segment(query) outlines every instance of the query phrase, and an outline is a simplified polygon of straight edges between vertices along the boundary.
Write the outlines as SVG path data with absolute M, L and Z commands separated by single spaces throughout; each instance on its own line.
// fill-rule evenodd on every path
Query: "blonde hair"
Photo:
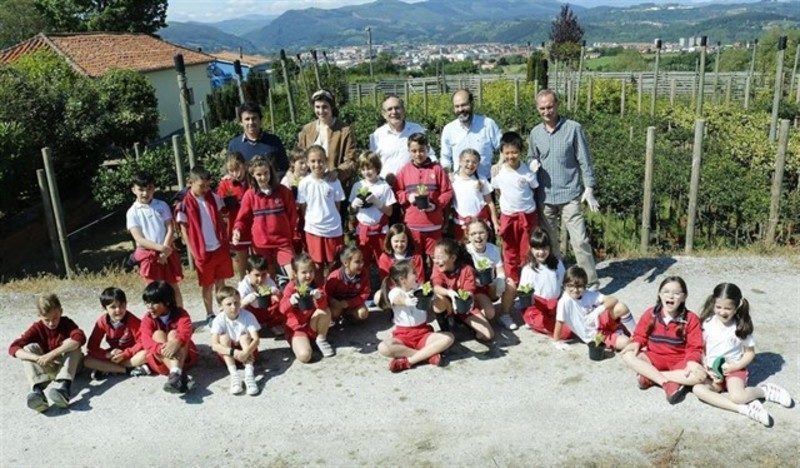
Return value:
M 221 305 L 224 300 L 231 297 L 235 297 L 239 296 L 238 290 L 230 286 L 224 286 L 216 293 L 215 297 L 217 304 Z
M 358 160 L 358 166 L 359 170 L 367 168 L 372 168 L 379 172 L 381 171 L 382 167 L 382 162 L 379 156 L 373 152 L 369 151 L 364 151 L 359 155 Z
M 44 315 L 56 309 L 61 309 L 61 304 L 59 299 L 57 295 L 52 293 L 39 296 L 36 302 L 37 310 L 39 315 Z

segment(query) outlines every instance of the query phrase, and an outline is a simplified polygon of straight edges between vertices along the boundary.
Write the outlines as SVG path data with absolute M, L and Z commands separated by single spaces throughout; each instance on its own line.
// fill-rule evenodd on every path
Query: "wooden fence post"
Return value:
M 640 114 L 642 113 L 642 109 L 643 89 L 644 89 L 643 84 L 643 74 L 640 73 L 638 76 L 637 91 L 637 113 Z
M 52 163 L 52 156 L 50 147 L 46 147 L 41 150 L 43 158 L 44 168 L 52 207 L 54 216 L 56 229 L 58 237 L 64 270 L 68 279 L 72 279 L 74 274 L 71 262 L 71 255 L 69 247 L 62 205 Z
M 271 85 L 268 89 L 268 99 L 269 109 L 270 121 L 271 133 L 275 134 L 275 125 L 274 106 L 272 90 Z
M 705 119 L 697 119 L 695 123 L 695 127 L 693 153 L 691 171 L 688 216 L 685 243 L 685 253 L 691 253 L 693 249 L 693 244 L 699 186 L 700 174 L 700 170 L 703 148 L 703 141 L 705 125 Z
M 669 96 L 670 102 L 670 106 L 673 107 L 675 103 L 675 99 L 677 90 L 677 82 L 675 78 L 672 78 L 670 82 L 670 98 Z
M 659 66 L 661 50 L 662 43 L 661 39 L 656 39 L 655 43 L 656 49 L 656 54 L 654 68 L 654 72 L 652 92 L 651 98 L 650 115 L 652 117 L 654 117 L 657 97 L 658 91 L 658 84 Z
M 649 241 L 652 204 L 652 185 L 653 171 L 654 155 L 655 135 L 656 127 L 650 125 L 647 129 L 645 162 L 644 193 L 642 215 L 640 251 L 643 254 L 647 253 Z
M 696 115 L 699 119 L 703 116 L 704 96 L 705 84 L 704 84 L 707 42 L 707 36 L 702 36 L 701 39 L 700 62 L 699 67 L 699 77 L 698 94 L 696 111 Z
M 620 79 L 621 87 L 620 110 L 620 117 L 624 117 L 625 113 L 626 99 L 626 88 L 627 88 L 626 84 L 627 84 L 625 79 Z
M 732 96 L 733 79 L 733 75 L 729 75 L 728 78 L 726 85 L 725 94 L 725 101 L 726 105 L 730 104 Z
M 776 72 L 774 84 L 774 91 L 773 102 L 770 126 L 769 137 L 770 141 L 774 142 L 776 139 L 779 106 L 782 95 L 783 75 L 783 69 L 786 45 L 787 40 L 787 36 L 781 36 L 778 41 Z
M 286 55 L 284 49 L 280 49 L 280 59 L 282 67 L 284 82 L 287 92 L 288 103 L 290 114 L 290 119 L 293 124 L 296 124 L 296 119 L 294 107 L 293 93 L 291 87 L 288 73 L 287 64 L 287 60 Z
M 593 96 L 593 80 L 592 76 L 588 76 L 587 79 L 587 100 L 586 107 L 587 113 L 590 113 L 591 111 Z
M 362 103 L 362 98 L 361 93 L 362 95 L 361 88 L 361 84 L 356 82 L 357 105 L 358 103 L 359 107 Z
M 404 100 L 406 104 L 406 105 L 410 106 L 409 96 L 410 94 L 410 86 L 408 81 L 406 80 L 404 84 Z
M 423 105 L 424 115 L 428 116 L 428 93 L 427 80 L 423 80 Z
M 515 78 L 514 81 L 514 102 L 515 110 L 519 110 L 520 98 L 519 78 Z
M 777 227 L 779 219 L 779 207 L 786 155 L 788 144 L 788 137 L 790 120 L 783 118 L 780 122 L 780 128 L 777 153 L 771 188 L 769 221 L 766 239 L 766 243 L 769 247 L 774 244 Z
M 141 155 L 140 152 L 140 143 L 138 142 L 134 142 L 133 147 L 134 154 L 136 162 L 137 161 L 138 161 Z
M 377 83 L 373 83 L 372 93 L 373 101 L 374 106 L 377 107 L 378 105 L 378 83 L 376 82 Z
M 180 136 L 178 135 L 172 135 L 172 142 L 174 157 L 176 175 L 179 189 L 182 190 L 185 188 L 185 179 L 184 175 L 181 155 Z M 189 250 L 188 245 L 186 249 L 188 264 L 190 271 L 194 271 L 194 265 L 190 249 Z
M 56 228 L 51 200 L 49 193 L 49 189 L 44 169 L 37 169 L 36 174 L 41 196 L 47 229 L 52 251 L 54 264 L 57 272 L 64 272 L 59 261 L 61 249 L 60 250 L 59 240 Z
M 479 105 L 483 105 L 484 99 L 483 101 L 484 89 L 483 90 L 484 86 L 483 78 L 479 76 L 478 83 L 478 101 Z
M 205 107 L 205 100 L 201 100 L 200 103 L 201 114 L 201 118 L 203 130 L 204 133 L 207 133 L 209 129 L 209 124 L 207 115 Z

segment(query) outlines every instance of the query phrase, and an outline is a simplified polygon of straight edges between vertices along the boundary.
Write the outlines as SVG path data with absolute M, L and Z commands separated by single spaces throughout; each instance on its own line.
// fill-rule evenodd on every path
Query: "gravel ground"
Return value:
M 0 466 L 65 465 L 69 466 L 220 465 L 294 466 L 299 465 L 523 466 L 540 465 L 739 465 L 796 466 L 800 445 L 800 410 L 766 403 L 775 423 L 768 429 L 744 417 L 706 406 L 691 395 L 675 407 L 668 404 L 661 389 L 638 390 L 633 375 L 617 357 L 591 363 L 583 345 L 573 344 L 568 352 L 557 351 L 546 339 L 525 329 L 501 333 L 492 349 L 478 343 L 463 331 L 457 334 L 461 342 L 448 352 L 444 368 L 421 367 L 396 375 L 387 370 L 388 361 L 376 353 L 376 343 L 388 334 L 389 322 L 385 313 L 375 313 L 366 324 L 334 330 L 330 335 L 339 355 L 306 365 L 295 363 L 285 341 L 269 337 L 261 342 L 260 396 L 229 396 L 226 372 L 211 354 L 207 329 L 199 327 L 194 336 L 202 357 L 192 372 L 198 386 L 182 398 L 162 391 L 163 377 L 113 378 L 101 383 L 89 382 L 85 371 L 75 383 L 71 409 L 38 415 L 25 407 L 26 386 L 20 363 L 7 355 L 7 345 L 34 319 L 33 294 L 13 291 L 14 284 L 0 287 L 0 341 L 3 347 L 0 417 Z M 602 262 L 599 266 L 603 293 L 615 295 L 628 304 L 637 317 L 654 302 L 659 281 L 666 275 L 681 274 L 689 285 L 688 305 L 695 311 L 719 281 L 738 283 L 752 304 L 758 355 L 750 368 L 751 384 L 767 380 L 784 385 L 794 396 L 800 396 L 800 315 L 799 256 L 786 258 L 736 257 L 709 258 L 679 257 Z M 100 288 L 64 281 L 57 284 L 65 312 L 89 333 L 99 310 L 97 298 Z M 199 290 L 188 280 L 184 286 L 187 308 L 197 321 L 202 318 Z M 129 290 L 130 308 L 137 315 L 144 311 L 137 292 Z

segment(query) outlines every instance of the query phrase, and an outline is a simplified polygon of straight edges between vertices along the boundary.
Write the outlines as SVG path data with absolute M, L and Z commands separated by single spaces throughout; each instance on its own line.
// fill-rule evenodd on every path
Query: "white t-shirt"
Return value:
M 462 217 L 473 217 L 479 213 L 486 205 L 485 196 L 490 194 L 493 190 L 492 186 L 486 179 L 482 178 L 478 180 L 473 177 L 469 177 L 465 178 L 458 174 L 453 176 L 452 185 L 454 193 L 454 207 L 457 213 Z
M 221 245 L 217 237 L 213 226 L 213 222 L 207 205 L 204 197 L 196 197 L 191 192 L 187 192 L 185 196 L 194 196 L 199 206 L 199 211 L 201 222 L 201 227 L 206 251 L 210 252 L 219 249 Z M 212 194 L 217 206 L 217 210 L 221 210 L 224 206 L 223 200 L 213 192 Z M 182 211 L 178 211 L 176 221 L 184 224 L 188 222 L 186 215 Z M 221 220 L 218 215 L 218 221 L 221 222 Z
M 711 367 L 718 356 L 724 357 L 726 361 L 738 361 L 743 355 L 745 348 L 755 346 L 755 341 L 752 334 L 743 339 L 737 337 L 735 333 L 736 327 L 735 321 L 731 320 L 728 325 L 723 324 L 715 315 L 705 321 L 702 325 L 705 348 L 705 355 L 704 359 L 706 367 Z
M 538 270 L 534 270 L 528 263 L 522 269 L 520 280 L 520 285 L 529 285 L 533 287 L 534 294 L 545 299 L 554 299 L 560 297 L 562 290 L 562 286 L 565 270 L 563 263 L 559 259 L 556 270 L 552 270 L 545 265 L 540 265 Z
M 467 243 L 466 248 L 471 256 L 476 269 L 480 269 L 478 267 L 479 260 L 488 260 L 495 269 L 495 271 L 498 277 L 502 277 L 505 276 L 497 271 L 498 267 L 501 273 L 503 269 L 503 264 L 500 251 L 496 245 L 487 242 L 484 252 L 478 252 L 471 243 Z
M 501 194 L 499 200 L 500 209 L 503 214 L 510 215 L 521 212 L 530 213 L 536 209 L 536 204 L 534 198 L 534 189 L 539 186 L 536 174 L 530 170 L 529 166 L 525 164 L 521 164 L 516 170 L 503 163 L 498 173 L 492 180 L 492 185 L 495 189 L 499 189 Z
M 403 130 L 399 133 L 392 130 L 388 123 L 381 126 L 372 133 L 369 138 L 369 149 L 380 156 L 382 162 L 382 166 L 380 176 L 385 177 L 389 174 L 396 174 L 407 164 L 411 161 L 410 155 L 408 151 L 408 137 L 415 133 L 420 133 L 425 134 L 425 129 L 421 126 L 413 122 L 406 121 Z M 429 147 L 428 156 L 432 161 L 436 161 L 436 157 L 433 149 Z
M 341 217 L 336 207 L 336 202 L 340 202 L 346 198 L 341 184 L 338 179 L 331 183 L 324 179 L 318 179 L 313 176 L 306 176 L 300 182 L 298 188 L 297 203 L 306 205 L 305 214 L 305 230 L 314 235 L 322 237 L 340 237 L 343 233 Z
M 397 305 L 393 302 L 399 298 L 408 298 L 413 297 L 413 292 L 404 292 L 401 288 L 395 287 L 390 290 L 388 294 L 388 300 L 392 303 L 393 317 L 393 323 L 398 326 L 407 327 L 412 327 L 421 325 L 427 322 L 427 312 L 419 309 L 415 306 Z
M 167 231 L 166 223 L 173 218 L 170 208 L 164 201 L 153 198 L 149 204 L 143 204 L 135 201 L 126 213 L 126 229 L 131 229 L 137 227 L 141 230 L 144 237 L 148 240 L 163 245 Z
M 234 320 L 229 319 L 225 313 L 218 313 L 212 322 L 210 333 L 220 335 L 227 335 L 233 341 L 239 343 L 239 338 L 243 335 L 248 335 L 252 332 L 257 332 L 260 328 L 258 321 L 252 313 L 240 308 L 238 317 Z
M 598 328 L 598 317 L 605 310 L 603 304 L 605 296 L 596 291 L 585 290 L 580 300 L 575 300 L 568 294 L 563 294 L 559 300 L 556 312 L 556 320 L 563 322 L 568 325 L 575 335 L 584 342 L 593 341 Z
M 254 286 L 252 285 L 247 277 L 245 277 L 238 283 L 237 288 L 241 298 L 243 298 L 248 295 L 254 292 L 258 292 Z M 267 286 L 274 290 L 278 289 L 276 284 L 271 277 L 265 274 L 262 284 L 258 286 Z
M 381 206 L 389 206 L 396 203 L 396 199 L 393 190 L 385 180 L 379 179 L 371 185 L 363 179 L 356 182 L 353 186 L 351 190 L 349 202 L 351 203 L 358 197 L 358 190 L 362 187 L 366 186 L 370 188 L 370 192 L 377 198 Z M 373 204 L 370 208 L 357 210 L 356 218 L 360 224 L 370 225 L 374 225 L 379 223 L 383 215 L 383 213 L 377 205 Z M 388 226 L 383 229 L 384 233 L 388 232 Z

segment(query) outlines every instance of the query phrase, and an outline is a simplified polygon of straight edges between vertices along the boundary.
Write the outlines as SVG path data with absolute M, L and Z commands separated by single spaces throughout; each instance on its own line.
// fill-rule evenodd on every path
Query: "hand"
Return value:
M 723 363 L 721 367 L 723 375 L 727 376 L 728 375 L 732 372 L 733 372 L 732 366 L 733 368 L 733 366 L 726 362 L 724 363 Z
M 529 165 L 531 172 L 537 172 L 541 165 L 540 161 L 538 159 L 535 159 L 531 160 Z
M 413 192 L 408 195 L 408 200 L 409 204 L 414 204 L 417 197 L 417 194 Z
M 299 295 L 298 293 L 294 293 L 290 296 L 289 300 L 291 304 L 296 306 L 298 304 L 299 300 Z
M 639 343 L 633 342 L 631 342 L 622 349 L 620 353 L 621 354 L 629 353 L 633 353 L 634 355 L 638 354 L 640 347 Z
M 124 361 L 125 361 L 125 359 L 124 355 L 120 352 L 119 352 L 110 357 L 110 361 L 114 363 L 118 364 Z M 118 351 L 120 350 L 116 350 L 114 351 Z
M 426 212 L 431 212 L 435 210 L 436 209 L 436 205 L 434 203 L 430 202 L 428 208 L 421 211 Z
M 320 289 L 315 289 L 311 291 L 311 295 L 315 300 L 319 300 L 322 296 L 322 293 Z
M 173 250 L 170 246 L 163 246 L 163 248 L 161 252 L 161 255 L 166 258 L 170 256 L 172 254 Z
M 36 359 L 36 363 L 40 365 L 41 366 L 46 366 L 50 364 L 56 359 L 56 355 L 51 352 L 40 356 Z
M 586 202 L 591 212 L 595 212 L 599 211 L 599 204 L 595 198 L 593 192 L 593 188 L 589 187 L 586 187 L 581 198 L 581 203 Z
M 562 341 L 553 341 L 553 344 L 555 348 L 562 351 L 566 351 L 570 348 L 568 344 Z
M 252 292 L 243 297 L 241 302 L 242 306 L 250 304 L 256 301 L 256 300 L 259 296 L 256 292 Z
M 231 243 L 236 246 L 239 242 L 241 234 L 239 230 L 238 229 L 234 229 L 232 233 Z
M 370 193 L 368 197 L 365 199 L 366 203 L 373 203 L 371 204 L 376 205 L 378 204 L 378 200 L 376 196 L 374 194 Z
M 365 201 L 358 197 L 356 197 L 351 204 L 352 208 L 357 210 L 363 207 Z
M 336 170 L 327 170 L 324 176 L 325 180 L 332 183 L 338 179 L 338 171 Z
M 409 306 L 414 307 L 418 304 L 418 298 L 414 296 L 408 296 L 405 301 L 405 305 Z
M 170 359 L 174 357 L 177 352 L 179 348 L 179 342 L 173 340 L 167 342 L 162 345 L 161 351 L 161 355 L 165 357 Z
M 162 253 L 158 255 L 157 259 L 157 263 L 161 265 L 165 265 L 167 262 L 167 256 L 166 256 Z

